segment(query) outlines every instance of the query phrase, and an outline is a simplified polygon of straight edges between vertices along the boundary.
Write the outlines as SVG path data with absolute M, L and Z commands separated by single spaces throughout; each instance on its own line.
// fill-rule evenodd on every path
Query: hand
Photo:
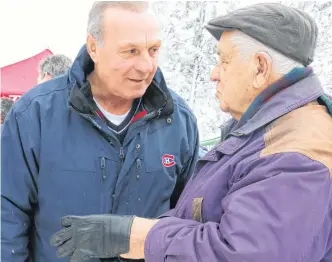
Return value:
M 61 223 L 64 228 L 53 235 L 50 240 L 51 245 L 57 248 L 57 257 L 61 258 L 67 256 L 71 256 L 70 262 L 86 260 L 92 258 L 111 258 L 129 252 L 129 244 L 131 228 L 134 216 L 101 215 L 92 215 L 88 216 L 66 216 L 61 219 Z

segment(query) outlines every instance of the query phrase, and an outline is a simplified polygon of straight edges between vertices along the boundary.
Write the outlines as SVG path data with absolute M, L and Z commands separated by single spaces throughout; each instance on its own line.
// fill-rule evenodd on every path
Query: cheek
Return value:
M 158 65 L 157 61 L 154 61 L 153 65 L 152 78 L 154 76 L 157 70 L 158 66 Z
M 105 76 L 109 75 L 110 73 L 111 72 L 115 70 L 114 66 L 109 58 L 109 55 L 103 55 L 103 53 L 100 53 L 97 58 L 95 65 L 99 73 Z
M 222 93 L 224 100 L 233 103 L 237 100 L 239 100 L 242 95 L 240 80 L 239 78 L 234 75 L 231 71 L 227 70 L 225 70 L 221 75 L 220 82 L 217 87 L 218 91 Z
M 121 59 L 112 59 L 109 61 L 105 61 L 105 67 L 106 69 L 112 77 L 121 78 L 122 78 L 129 74 L 131 70 L 133 67 L 133 62 L 129 60 Z
M 228 93 L 231 88 L 233 80 L 231 77 L 231 75 L 229 69 L 225 68 L 222 68 L 220 71 L 220 80 L 218 86 L 220 90 L 222 90 L 223 93 Z

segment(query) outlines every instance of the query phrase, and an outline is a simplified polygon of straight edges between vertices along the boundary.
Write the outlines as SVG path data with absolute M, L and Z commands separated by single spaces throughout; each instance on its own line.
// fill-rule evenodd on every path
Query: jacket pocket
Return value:
M 145 171 L 148 173 L 159 171 L 163 171 L 173 175 L 182 168 L 182 164 L 177 154 L 176 154 L 171 151 L 162 150 L 159 148 L 150 148 L 152 149 L 147 148 L 146 151 L 144 158 Z

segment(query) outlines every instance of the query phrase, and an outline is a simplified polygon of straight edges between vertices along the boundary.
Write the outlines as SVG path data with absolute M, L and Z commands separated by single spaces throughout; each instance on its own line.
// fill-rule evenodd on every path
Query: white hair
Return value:
M 109 8 L 118 8 L 138 13 L 148 11 L 149 9 L 149 1 L 96 1 L 92 6 L 89 15 L 87 28 L 87 32 L 98 41 L 100 45 L 102 42 L 103 26 L 103 13 Z
M 260 42 L 254 38 L 238 30 L 235 30 L 230 37 L 233 43 L 239 48 L 239 52 L 241 57 L 247 59 L 251 56 L 259 52 L 263 52 L 268 54 L 272 60 L 272 67 L 275 72 L 284 75 L 291 71 L 293 69 L 297 67 L 304 67 L 304 65 L 282 54 L 276 50 L 269 47 Z
M 39 77 L 43 77 L 45 73 L 49 74 L 52 77 L 56 77 L 65 73 L 71 67 L 72 63 L 71 59 L 68 57 L 64 55 L 60 54 L 54 54 L 56 55 L 52 55 L 48 56 L 41 61 L 39 65 Z

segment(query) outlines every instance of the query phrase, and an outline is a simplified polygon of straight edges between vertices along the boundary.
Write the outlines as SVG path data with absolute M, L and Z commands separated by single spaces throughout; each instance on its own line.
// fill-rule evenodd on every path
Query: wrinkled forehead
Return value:
M 130 42 L 131 43 L 135 43 L 138 45 L 144 45 L 148 43 L 160 41 L 162 37 L 161 32 L 160 26 L 153 14 L 149 13 L 150 12 L 138 13 L 129 10 L 113 9 L 113 8 L 105 11 L 104 15 L 103 26 L 103 33 L 104 41 L 110 41 L 122 44 Z
M 225 31 L 221 36 L 219 41 L 218 41 L 216 49 L 218 55 L 226 57 L 227 56 L 231 56 L 235 53 L 236 53 L 237 48 L 235 44 L 232 41 L 231 37 L 232 31 Z

